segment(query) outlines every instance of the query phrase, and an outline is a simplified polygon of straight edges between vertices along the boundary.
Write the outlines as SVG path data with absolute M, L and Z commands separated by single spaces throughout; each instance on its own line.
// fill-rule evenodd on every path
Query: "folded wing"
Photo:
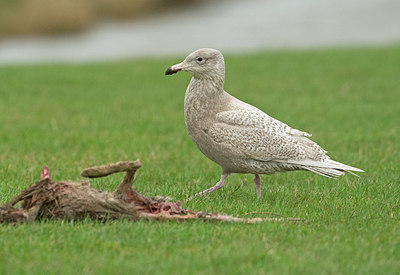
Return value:
M 336 177 L 341 175 L 348 170 L 361 172 L 362 170 L 331 160 L 323 149 L 316 143 L 307 138 L 311 136 L 307 133 L 293 128 L 271 117 L 254 107 L 239 100 L 231 104 L 231 110 L 218 113 L 216 117 L 216 122 L 211 127 L 208 132 L 211 137 L 215 142 L 228 144 L 233 147 L 238 149 L 250 159 L 261 161 L 272 161 L 292 164 L 322 175 L 330 177 Z

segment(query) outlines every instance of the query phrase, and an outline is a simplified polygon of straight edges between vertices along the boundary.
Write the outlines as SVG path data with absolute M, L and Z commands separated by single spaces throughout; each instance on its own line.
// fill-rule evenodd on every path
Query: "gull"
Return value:
M 165 74 L 169 75 L 182 71 L 186 71 L 193 75 L 185 93 L 184 108 L 185 122 L 188 133 L 199 150 L 210 159 L 222 167 L 221 179 L 213 186 L 195 195 L 201 196 L 222 188 L 227 177 L 232 173 L 253 174 L 256 187 L 257 199 L 261 199 L 261 185 L 260 174 L 272 174 L 280 172 L 299 170 L 307 170 L 331 178 L 337 178 L 345 173 L 364 172 L 360 169 L 332 160 L 320 146 L 309 138 L 312 134 L 292 128 L 286 124 L 275 119 L 253 106 L 241 101 L 224 91 L 225 71 L 225 65 L 223 56 L 219 50 L 204 48 L 195 51 L 187 56 L 181 63 L 172 66 L 167 69 Z

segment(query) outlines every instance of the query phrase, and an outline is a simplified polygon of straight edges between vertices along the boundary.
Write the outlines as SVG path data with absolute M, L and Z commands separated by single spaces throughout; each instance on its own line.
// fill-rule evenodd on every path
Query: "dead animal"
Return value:
M 79 183 L 68 181 L 51 181 L 47 165 L 42 168 L 40 180 L 21 191 L 19 195 L 0 207 L 0 223 L 15 223 L 57 219 L 78 221 L 88 218 L 99 221 L 106 221 L 124 219 L 135 221 L 140 219 L 155 220 L 187 220 L 197 219 L 228 222 L 255 223 L 259 222 L 284 220 L 294 222 L 301 220 L 296 218 L 241 218 L 215 213 L 209 213 L 202 211 L 197 212 L 181 208 L 180 202 L 172 202 L 163 197 L 146 197 L 137 192 L 132 186 L 135 173 L 141 166 L 140 160 L 134 161 L 123 161 L 111 164 L 88 168 L 82 171 L 81 175 L 88 178 L 103 177 L 120 172 L 126 172 L 125 177 L 113 193 L 104 192 L 90 187 L 88 179 Z

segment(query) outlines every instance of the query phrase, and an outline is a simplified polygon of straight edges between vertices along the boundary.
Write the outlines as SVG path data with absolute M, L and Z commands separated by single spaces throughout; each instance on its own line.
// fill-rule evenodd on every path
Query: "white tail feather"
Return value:
M 328 175 L 325 173 L 323 173 L 315 169 L 309 167 L 305 167 L 303 168 L 309 171 L 313 172 L 326 177 L 334 179 L 337 179 L 337 177 L 332 176 Z
M 345 173 L 349 173 L 358 176 L 358 175 L 350 171 L 360 172 L 364 172 L 363 170 L 329 159 L 322 162 L 310 160 L 304 160 L 300 161 L 294 160 L 287 160 L 284 162 L 288 163 L 298 165 L 304 169 L 321 175 L 330 178 L 336 179 L 340 176 L 344 175 Z
M 305 160 L 299 160 L 301 161 L 295 160 L 283 160 L 285 161 L 276 160 L 274 161 L 281 162 L 286 162 L 284 163 L 294 164 L 302 166 L 309 167 L 327 168 L 340 170 L 347 171 L 364 172 L 363 170 L 338 162 L 334 161 L 330 159 L 326 159 L 328 160 L 321 162 L 323 161 Z

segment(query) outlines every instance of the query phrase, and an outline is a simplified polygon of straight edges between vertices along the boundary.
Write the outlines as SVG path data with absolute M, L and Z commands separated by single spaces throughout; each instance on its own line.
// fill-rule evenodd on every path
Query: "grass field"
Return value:
M 349 175 L 335 181 L 307 172 L 294 172 L 262 177 L 262 199 L 258 201 L 252 175 L 233 175 L 228 178 L 225 187 L 204 198 L 196 199 L 182 206 L 195 210 L 217 211 L 238 215 L 254 211 L 269 211 L 288 216 L 309 219 L 309 224 L 267 223 L 254 225 L 193 222 L 117 222 L 102 224 L 88 221 L 76 223 L 54 222 L 0 226 L 0 273 L 97 274 L 157 274 L 161 273 L 198 274 L 220 273 L 225 274 L 398 274 L 400 270 L 400 170 L 399 165 L 400 143 L 400 47 L 376 49 L 323 50 L 319 51 L 270 53 L 226 57 L 227 73 L 225 89 L 230 93 L 294 127 L 312 133 L 313 139 L 329 151 L 333 159 L 361 168 L 367 171 L 359 178 Z M 108 64 L 16 66 L 0 68 L 0 202 L 6 202 L 39 177 L 41 167 L 46 163 L 54 180 L 70 179 L 78 181 L 81 168 L 115 161 L 140 158 L 143 163 L 135 182 L 136 189 L 146 195 L 167 195 L 182 201 L 189 196 L 214 184 L 219 178 L 220 168 L 201 154 L 187 135 L 183 115 L 183 97 L 190 76 L 184 73 L 167 77 L 162 74 L 168 66 L 182 61 L 184 56 L 174 59 L 128 61 Z M 123 175 L 116 175 L 105 179 L 91 180 L 92 187 L 110 191 L 116 187 Z

